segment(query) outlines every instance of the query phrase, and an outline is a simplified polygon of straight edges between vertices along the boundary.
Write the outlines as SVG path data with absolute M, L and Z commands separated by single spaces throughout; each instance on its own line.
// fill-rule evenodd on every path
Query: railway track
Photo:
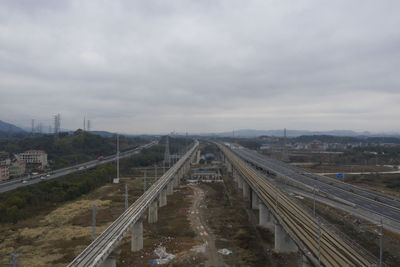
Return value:
M 240 157 L 254 164 L 259 167 L 268 169 L 275 173 L 290 179 L 294 180 L 310 187 L 316 186 L 321 191 L 325 193 L 345 200 L 359 207 L 396 222 L 400 223 L 400 202 L 368 191 L 342 182 L 335 181 L 329 178 L 319 176 L 314 174 L 299 174 L 307 172 L 294 169 L 296 167 L 286 166 L 287 164 L 258 155 L 254 152 L 249 151 L 246 149 L 240 149 L 236 152 Z
M 354 248 L 353 244 L 343 239 L 337 234 L 333 232 L 325 225 L 319 225 L 316 219 L 309 215 L 307 211 L 270 183 L 257 171 L 229 149 L 218 143 L 219 148 L 242 175 L 257 194 L 262 202 L 267 205 L 278 221 L 285 229 L 289 234 L 293 240 L 314 265 L 318 265 L 318 258 L 320 258 L 321 265 L 326 266 L 372 266 L 378 262 L 374 257 L 364 251 L 360 251 Z M 319 228 L 321 232 L 319 235 Z
M 160 193 L 174 177 L 179 170 L 191 157 L 198 146 L 198 141 L 196 141 L 193 147 L 174 165 L 159 179 L 140 197 L 101 234 L 80 254 L 67 266 L 77 266 L 81 267 L 85 266 L 101 266 L 101 265 L 116 247 L 121 240 L 129 230 L 132 225 L 137 221 L 141 219 L 141 217 L 150 204 L 154 201 Z

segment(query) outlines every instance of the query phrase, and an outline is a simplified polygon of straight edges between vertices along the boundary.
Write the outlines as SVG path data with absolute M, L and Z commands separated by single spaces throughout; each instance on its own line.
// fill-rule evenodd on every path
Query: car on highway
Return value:
M 45 176 L 42 176 L 41 175 L 40 180 L 45 180 Z
M 22 180 L 23 185 L 24 184 L 27 183 L 27 180 Z

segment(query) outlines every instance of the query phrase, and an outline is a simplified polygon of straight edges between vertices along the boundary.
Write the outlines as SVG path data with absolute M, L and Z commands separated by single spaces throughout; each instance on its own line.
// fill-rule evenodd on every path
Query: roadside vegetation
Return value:
M 61 178 L 42 182 L 28 186 L 18 188 L 12 191 L 0 194 L 0 222 L 11 222 L 16 223 L 17 221 L 25 219 L 35 215 L 40 212 L 56 206 L 61 203 L 75 199 L 110 181 L 115 174 L 116 168 L 107 164 L 88 171 L 73 173 Z
M 26 136 L 22 138 L 0 141 L 0 150 L 4 150 L 11 154 L 18 153 L 31 149 L 38 150 L 44 150 L 48 155 L 48 160 L 52 169 L 57 169 L 95 159 L 101 155 L 109 155 L 116 152 L 116 137 L 105 137 L 80 130 L 78 130 L 73 133 L 62 132 L 58 139 L 53 135 L 46 134 L 37 136 Z M 119 136 L 120 147 L 120 151 L 132 149 L 142 144 L 148 143 L 150 141 L 143 138 L 135 137 L 131 137 Z
M 28 218 L 57 205 L 64 202 L 74 200 L 87 193 L 112 181 L 116 174 L 116 169 L 115 164 L 106 164 L 96 168 L 67 175 L 63 177 L 19 188 L 12 191 L 0 194 L 0 222 L 10 222 L 15 223 L 20 220 Z M 144 150 L 140 153 L 120 161 L 121 175 L 133 175 L 135 167 L 143 167 L 150 166 L 163 160 L 165 146 L 162 144 Z M 171 153 L 176 153 L 179 149 L 183 149 L 185 141 L 177 138 L 170 138 L 170 149 Z

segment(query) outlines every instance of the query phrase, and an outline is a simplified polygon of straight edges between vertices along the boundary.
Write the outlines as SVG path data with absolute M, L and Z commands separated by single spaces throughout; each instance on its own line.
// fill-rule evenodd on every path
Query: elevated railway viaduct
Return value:
M 223 161 L 238 187 L 242 191 L 244 199 L 249 201 L 250 206 L 254 209 L 259 209 L 259 225 L 271 228 L 275 231 L 275 249 L 279 251 L 293 252 L 297 251 L 301 251 L 303 256 L 303 266 L 378 266 L 378 260 L 369 253 L 356 244 L 339 233 L 335 232 L 326 224 L 321 224 L 318 218 L 313 217 L 311 213 L 269 182 L 264 175 L 252 167 L 232 151 L 228 146 L 216 143 L 222 154 Z

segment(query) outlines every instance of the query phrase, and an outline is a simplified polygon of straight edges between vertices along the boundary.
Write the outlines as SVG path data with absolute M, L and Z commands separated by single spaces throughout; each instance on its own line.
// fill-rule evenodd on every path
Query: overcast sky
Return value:
M 0 119 L 20 125 L 29 126 L 32 118 L 48 127 L 54 114 L 60 113 L 62 128 L 74 129 L 81 127 L 84 115 L 90 119 L 94 129 L 134 133 L 197 132 L 215 132 L 246 128 L 259 129 L 279 129 L 283 128 L 317 130 L 344 129 L 378 131 L 400 131 L 400 1 L 352 0 L 335 1 L 307 0 L 282 1 L 204 0 L 160 1 L 74 0 L 69 1 L 39 0 L 0 0 Z

